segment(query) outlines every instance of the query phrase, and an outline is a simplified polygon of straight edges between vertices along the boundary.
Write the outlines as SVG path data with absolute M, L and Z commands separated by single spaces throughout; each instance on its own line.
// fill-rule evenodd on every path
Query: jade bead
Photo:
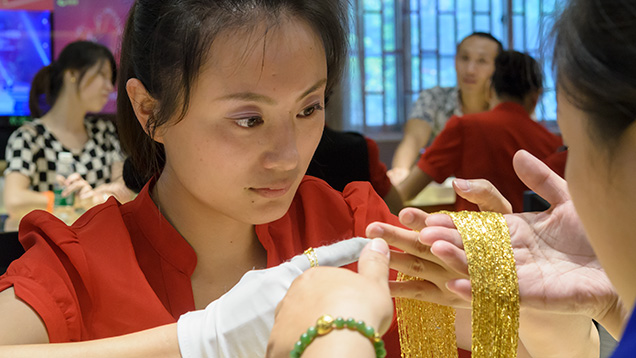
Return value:
M 306 347 L 309 343 L 311 343 L 313 337 L 312 337 L 306 333 L 303 333 L 300 338 L 300 342 Z
M 340 317 L 339 317 L 334 320 L 334 324 L 337 329 L 341 329 L 344 328 L 345 322 L 344 318 Z
M 373 327 L 369 325 L 364 325 L 363 329 L 359 332 L 361 333 L 366 337 L 371 339 L 372 338 L 374 337 L 375 333 L 375 331 Z
M 353 318 L 348 318 L 345 322 L 345 326 L 350 329 L 355 329 L 357 328 L 355 319 Z
M 362 333 L 366 325 L 364 321 L 361 320 L 356 322 L 356 330 L 361 333 Z
M 377 349 L 376 350 L 376 357 L 379 358 L 385 358 L 387 353 L 385 348 L 384 345 L 383 346 Z

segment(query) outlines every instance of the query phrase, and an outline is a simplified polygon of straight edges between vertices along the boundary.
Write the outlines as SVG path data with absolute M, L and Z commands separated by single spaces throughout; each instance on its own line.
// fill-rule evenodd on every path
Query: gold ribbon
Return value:
M 519 312 L 519 294 L 515 263 L 508 228 L 503 215 L 489 212 L 442 212 L 450 216 L 462 237 L 467 258 L 472 290 L 472 358 L 495 357 L 516 358 L 518 342 Z M 455 334 L 448 334 L 449 327 L 454 329 L 454 312 L 452 308 L 410 299 L 398 298 L 396 302 L 401 345 L 403 358 L 428 357 L 457 357 Z M 417 279 L 399 273 L 398 281 Z

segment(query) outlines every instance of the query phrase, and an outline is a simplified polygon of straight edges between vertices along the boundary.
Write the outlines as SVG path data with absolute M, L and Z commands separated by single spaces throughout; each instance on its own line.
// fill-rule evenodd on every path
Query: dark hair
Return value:
M 326 95 L 340 79 L 346 53 L 346 7 L 342 0 L 177 0 L 168 1 L 136 0 L 129 15 L 124 33 L 121 51 L 121 74 L 118 87 L 117 113 L 121 145 L 141 177 L 148 179 L 162 170 L 165 163 L 165 153 L 162 145 L 152 139 L 155 130 L 174 118 L 179 122 L 187 113 L 191 92 L 202 65 L 216 36 L 222 31 L 234 31 L 241 28 L 253 29 L 264 21 L 269 27 L 277 25 L 285 15 L 299 18 L 307 22 L 321 38 L 325 49 L 328 74 Z M 126 94 L 126 82 L 131 78 L 137 78 L 159 104 L 147 123 L 148 136 L 136 119 L 130 100 Z
M 618 143 L 625 130 L 636 120 L 636 69 L 633 62 L 636 57 L 636 4 L 629 0 L 572 0 L 554 25 L 554 62 L 559 88 L 572 104 L 587 114 L 589 134 L 595 139 L 604 142 L 607 148 L 611 148 Z
M 490 33 L 482 32 L 473 32 L 473 33 L 467 36 L 460 41 L 456 48 L 456 52 L 459 52 L 459 49 L 464 42 L 468 39 L 474 37 L 478 37 L 486 39 L 492 41 L 496 43 L 498 48 L 497 54 L 499 54 L 503 52 L 504 51 L 503 44 L 496 38 L 491 34 Z
M 89 41 L 76 41 L 67 45 L 60 54 L 57 60 L 39 70 L 34 77 L 32 81 L 29 97 L 29 107 L 32 117 L 40 117 L 51 107 L 55 104 L 63 84 L 63 80 L 64 72 L 68 70 L 76 70 L 80 73 L 76 83 L 79 90 L 79 85 L 87 70 L 102 61 L 108 61 L 112 69 L 112 80 L 114 86 L 116 78 L 116 65 L 114 57 L 108 48 L 100 44 Z M 43 108 L 42 101 L 46 104 L 48 108 Z M 44 95 L 44 101 L 41 100 Z
M 527 54 L 516 51 L 511 50 L 500 53 L 495 60 L 495 69 L 491 80 L 493 88 L 498 97 L 507 97 L 521 101 L 529 94 L 541 91 L 543 87 L 543 77 L 541 68 L 535 59 Z

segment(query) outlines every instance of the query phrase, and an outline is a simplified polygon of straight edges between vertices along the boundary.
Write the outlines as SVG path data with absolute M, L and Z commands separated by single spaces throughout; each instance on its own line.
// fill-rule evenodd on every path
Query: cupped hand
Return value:
M 544 212 L 510 214 L 505 216 L 509 228 L 517 269 L 522 307 L 530 307 L 554 312 L 579 314 L 599 319 L 617 304 L 617 296 L 588 241 L 581 223 L 570 199 L 566 182 L 540 161 L 525 151 L 519 151 L 514 158 L 514 167 L 520 179 L 529 187 L 551 204 L 551 208 Z M 470 299 L 470 283 L 468 279 L 466 258 L 461 239 L 451 220 L 447 215 L 438 214 L 429 216 L 425 223 L 429 226 L 420 233 L 420 241 L 425 245 L 431 245 L 431 252 L 459 273 L 465 275 L 465 278 L 451 281 L 447 284 L 448 288 L 468 300 Z

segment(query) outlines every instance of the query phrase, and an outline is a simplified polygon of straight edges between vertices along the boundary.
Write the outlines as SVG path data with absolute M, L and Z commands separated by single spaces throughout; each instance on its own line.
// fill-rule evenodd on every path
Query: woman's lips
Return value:
M 250 190 L 263 197 L 268 198 L 277 198 L 285 195 L 289 190 L 291 186 L 292 185 L 286 185 L 282 186 L 278 186 L 259 188 L 250 188 Z

